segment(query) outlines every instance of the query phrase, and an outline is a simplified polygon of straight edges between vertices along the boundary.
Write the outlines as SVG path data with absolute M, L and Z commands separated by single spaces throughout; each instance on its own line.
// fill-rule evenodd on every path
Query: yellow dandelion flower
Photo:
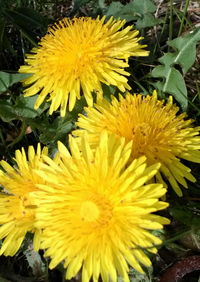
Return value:
M 28 151 L 28 159 L 23 148 L 21 151 L 17 150 L 15 154 L 16 168 L 11 166 L 6 162 L 2 160 L 0 164 L 6 172 L 0 171 L 0 185 L 4 188 L 0 196 L 0 239 L 4 239 L 3 243 L 0 250 L 0 255 L 13 256 L 19 249 L 27 232 L 35 232 L 34 237 L 34 245 L 35 249 L 39 249 L 39 243 L 40 231 L 34 228 L 35 218 L 35 208 L 30 197 L 30 192 L 39 190 L 36 186 L 37 183 L 45 183 L 34 170 L 36 169 L 40 169 L 41 163 L 40 163 L 42 155 L 47 155 L 47 147 L 42 150 L 39 144 L 35 153 L 33 146 L 29 146 Z
M 178 114 L 179 108 L 175 105 L 170 97 L 167 103 L 158 100 L 156 92 L 151 96 L 147 96 L 127 94 L 125 98 L 120 97 L 119 101 L 113 97 L 111 104 L 104 99 L 98 102 L 95 108 L 85 107 L 86 115 L 80 115 L 77 125 L 84 130 L 78 130 L 74 131 L 74 135 L 81 136 L 85 130 L 88 132 L 90 144 L 94 146 L 98 143 L 99 136 L 102 130 L 106 129 L 120 137 L 124 136 L 127 142 L 133 140 L 132 153 L 132 158 L 137 158 L 142 155 L 146 155 L 148 164 L 152 164 L 156 162 L 161 162 L 161 167 L 156 176 L 157 181 L 163 183 L 166 188 L 167 186 L 162 177 L 163 176 L 167 179 L 176 193 L 181 197 L 182 193 L 179 183 L 186 188 L 188 187 L 185 179 L 195 183 L 195 179 L 190 172 L 189 168 L 179 161 L 182 159 L 200 163 L 200 142 L 199 131 L 200 127 L 193 127 L 191 119 L 186 119 L 186 113 Z
M 50 115 L 60 107 L 61 111 L 61 117 L 65 115 L 67 106 L 71 112 L 74 107 L 76 99 L 80 99 L 81 90 L 89 106 L 92 106 L 93 102 L 92 91 L 96 92 L 98 96 L 102 96 L 102 91 L 101 82 L 110 85 L 115 85 L 123 92 L 129 88 L 126 76 L 130 74 L 123 68 L 129 67 L 128 58 L 131 56 L 147 56 L 149 52 L 142 49 L 147 45 L 141 45 L 137 42 L 143 38 L 137 36 L 139 32 L 133 29 L 133 26 L 124 27 L 126 20 L 117 20 L 112 17 L 105 23 L 105 17 L 94 19 L 87 17 L 82 18 L 64 19 L 50 27 L 48 33 L 42 39 L 38 48 L 34 48 L 24 61 L 28 64 L 20 67 L 20 73 L 30 73 L 32 76 L 24 80 L 24 84 L 29 86 L 25 91 L 26 96 L 31 96 L 41 91 L 35 105 L 35 110 L 40 106 L 48 95 L 51 102 L 50 111 Z
M 81 145 L 77 143 L 77 138 L 70 138 L 70 145 L 71 155 L 62 142 L 58 144 L 61 159 L 58 165 L 46 156 L 45 159 L 48 164 L 46 171 L 37 171 L 40 176 L 51 181 L 50 185 L 39 185 L 41 191 L 34 195 L 35 201 L 38 207 L 36 214 L 36 226 L 43 229 L 41 248 L 47 249 L 45 255 L 51 257 L 50 268 L 54 268 L 59 263 L 64 260 L 64 267 L 67 268 L 66 279 L 72 279 L 82 267 L 82 281 L 87 282 L 92 278 L 96 282 L 101 275 L 102 281 L 117 281 L 117 275 L 121 276 L 124 281 L 128 281 L 129 264 L 138 271 L 143 272 L 140 263 L 146 266 L 151 266 L 150 261 L 143 249 L 156 254 L 156 245 L 160 244 L 161 240 L 152 234 L 149 230 L 161 229 L 164 224 L 168 224 L 169 220 L 165 218 L 151 213 L 166 208 L 168 204 L 158 200 L 165 194 L 166 190 L 161 184 L 145 184 L 157 171 L 159 164 L 147 167 L 145 161 L 146 157 L 141 157 L 128 164 L 131 152 L 132 143 L 125 144 L 125 138 L 118 139 L 103 132 L 95 150 L 90 149 L 86 135 L 81 140 Z

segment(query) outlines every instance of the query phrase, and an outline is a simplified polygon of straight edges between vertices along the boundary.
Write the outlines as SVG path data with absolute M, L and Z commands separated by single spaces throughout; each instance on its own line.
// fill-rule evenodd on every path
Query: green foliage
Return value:
M 136 20 L 136 28 L 141 29 L 153 26 L 161 22 L 155 18 L 153 14 L 154 14 L 156 10 L 156 6 L 154 4 L 151 0 L 135 0 L 125 5 L 123 5 L 119 2 L 113 2 L 109 7 L 106 13 L 107 17 L 112 15 L 117 18 L 125 19 L 127 22 Z
M 111 96 L 114 95 L 114 96 L 118 93 L 118 89 L 114 86 L 103 85 L 102 87 L 104 95 L 104 98 L 109 99 L 107 100 L 111 101 Z
M 30 125 L 34 128 L 37 128 L 40 132 L 40 138 L 39 136 L 40 142 L 41 142 L 45 144 L 51 144 L 55 145 L 58 140 L 62 140 L 65 144 L 67 140 L 67 134 L 69 134 L 75 127 L 75 122 L 77 119 L 78 114 L 82 112 L 84 107 L 86 104 L 85 100 L 82 98 L 77 102 L 75 107 L 72 112 L 68 112 L 64 118 L 63 118 L 59 116 L 53 119 L 53 121 L 48 117 L 42 117 L 35 121 L 36 120 L 29 120 Z
M 12 120 L 16 119 L 16 114 L 12 104 L 9 100 L 0 100 L 0 118 L 5 122 L 10 122 Z
M 45 17 L 38 11 L 31 7 L 31 3 L 24 0 L 16 1 L 12 0 L 4 1 L 6 0 L 1 0 L 0 5 L 0 52 L 0 68 L 5 69 L 4 65 L 7 67 L 5 68 L 13 70 L 18 69 L 20 62 L 20 57 L 19 53 L 23 54 L 27 44 L 31 48 L 37 45 L 38 38 L 42 35 L 47 32 L 48 19 Z M 7 52 L 11 53 L 15 63 L 12 64 L 12 68 L 8 66 L 10 66 L 10 59 L 7 55 Z
M 36 95 L 32 97 L 25 97 L 23 96 L 17 97 L 15 104 L 14 104 L 9 100 L 4 99 L 0 100 L 0 118 L 5 122 L 9 122 L 12 120 L 27 118 L 34 118 L 41 115 L 49 106 L 48 103 L 43 104 L 38 110 L 34 110 L 34 105 L 37 98 L 37 95 Z
M 40 28 L 43 33 L 46 32 L 47 21 L 41 14 L 36 11 L 32 9 L 27 7 L 26 8 L 22 7 L 24 8 L 16 8 L 12 10 L 5 9 L 3 12 L 3 15 L 8 19 L 15 25 L 22 30 L 22 32 L 26 34 L 30 37 L 32 38 L 34 29 L 36 29 Z
M 44 24 L 45 22 L 41 15 L 34 11 L 34 10 L 27 8 L 21 8 L 13 11 L 11 10 L 5 10 L 3 13 L 6 19 L 12 22 L 12 24 L 18 28 L 21 32 L 24 37 L 26 37 L 33 46 L 37 46 L 37 34 L 33 31 L 42 28 L 41 32 L 43 33 L 47 30 L 46 29 Z
M 195 61 L 196 55 L 196 46 L 200 39 L 200 28 L 193 28 L 191 12 L 187 14 L 188 0 L 183 11 L 179 7 L 177 3 L 162 1 L 159 10 L 156 2 L 152 0 L 115 1 L 103 0 L 64 0 L 51 1 L 45 0 L 34 1 L 24 0 L 0 0 L 0 133 L 0 150 L 1 158 L 12 162 L 15 150 L 23 146 L 27 148 L 31 143 L 35 146 L 38 141 L 48 146 L 52 155 L 55 151 L 57 141 L 60 140 L 67 144 L 68 136 L 74 128 L 79 113 L 84 112 L 85 101 L 83 98 L 76 102 L 73 112 L 68 112 L 64 118 L 59 117 L 59 112 L 55 112 L 51 117 L 48 113 L 49 103 L 43 103 L 37 111 L 33 108 L 38 95 L 26 98 L 22 93 L 22 86 L 19 82 L 30 75 L 15 73 L 24 60 L 25 53 L 30 51 L 33 46 L 37 46 L 38 39 L 46 33 L 48 24 L 61 18 L 61 14 L 67 16 L 89 16 L 96 17 L 97 15 L 124 19 L 138 29 L 150 51 L 150 56 L 146 58 L 131 58 L 129 62 L 130 66 L 127 72 L 130 72 L 129 83 L 135 92 L 151 93 L 153 84 L 162 96 L 170 93 L 179 102 L 184 110 L 188 109 L 188 104 L 195 104 L 192 114 L 194 118 L 200 112 L 199 81 L 193 81 L 192 90 L 187 87 L 186 75 Z M 188 250 L 192 250 L 191 244 L 186 246 L 186 239 L 191 240 L 191 236 L 195 236 L 195 241 L 199 247 L 200 235 L 199 178 L 196 184 L 185 192 L 183 198 L 178 199 L 168 191 L 167 198 L 170 204 L 170 209 L 159 212 L 165 216 L 171 218 L 172 223 L 163 230 L 156 230 L 151 233 L 163 240 L 159 253 L 153 261 L 153 267 L 145 270 L 145 274 L 141 274 L 131 269 L 129 276 L 131 281 L 138 282 L 145 282 L 156 281 L 171 260 L 162 256 L 163 250 L 171 254 L 174 259 L 187 255 Z M 48 270 L 48 262 L 41 253 L 34 252 L 27 237 L 18 255 L 12 258 L 0 257 L 0 282 L 21 281 L 35 281 L 63 282 L 65 275 L 61 264 L 54 270 Z M 116 87 L 103 85 L 104 96 L 109 102 L 111 95 L 117 96 L 119 91 Z M 194 164 L 193 171 L 199 177 L 199 166 Z M 21 273 L 17 272 L 15 264 L 22 269 Z M 66 5 L 69 10 L 59 13 L 64 10 Z M 184 31 L 187 35 L 179 37 Z M 53 11 L 55 6 L 58 13 Z M 174 40 L 166 42 L 169 38 Z M 164 13 L 158 14 L 163 9 Z M 20 260 L 22 256 L 22 265 Z
M 38 97 L 38 95 L 35 95 L 31 97 L 27 97 L 21 96 L 16 99 L 16 102 L 13 108 L 14 108 L 16 115 L 17 116 L 23 118 L 34 118 L 41 115 L 49 106 L 49 104 L 47 103 L 43 103 L 39 109 L 35 110 L 34 107 L 36 100 Z
M 169 42 L 167 44 L 175 50 L 173 53 L 167 53 L 158 60 L 162 65 L 155 67 L 152 72 L 152 76 L 155 77 L 162 78 L 162 80 L 154 84 L 161 92 L 172 94 L 175 98 L 180 104 L 183 110 L 186 110 L 188 105 L 187 89 L 185 83 L 184 78 L 180 71 L 176 67 L 178 64 L 181 68 L 184 75 L 193 64 L 195 60 L 196 56 L 196 45 L 200 38 L 200 27 L 194 31 L 183 37 L 179 37 Z
M 172 214 L 173 218 L 181 222 L 185 225 L 189 226 L 192 228 L 196 228 L 196 229 L 200 228 L 200 205 L 198 209 L 193 207 L 185 206 L 184 206 L 180 203 L 174 203 L 170 210 Z
M 30 76 L 30 74 L 25 74 L 13 73 L 9 73 L 0 71 L 0 93 L 7 91 L 9 87 L 10 87 L 14 84 L 21 81 L 22 80 Z
M 48 144 L 52 143 L 54 144 L 59 140 L 66 142 L 67 138 L 67 134 L 71 132 L 71 131 L 74 127 L 73 121 L 71 119 L 67 119 L 59 117 L 58 117 L 52 122 L 48 120 L 43 120 L 42 122 L 42 126 L 40 126 L 36 125 L 37 129 L 38 127 L 40 131 L 40 142 L 42 142 L 44 144 Z M 32 124 L 33 124 L 33 122 L 29 122 Z

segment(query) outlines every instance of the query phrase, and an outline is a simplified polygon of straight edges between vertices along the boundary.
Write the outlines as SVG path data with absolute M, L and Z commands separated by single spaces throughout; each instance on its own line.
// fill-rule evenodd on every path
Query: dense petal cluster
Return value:
M 94 148 L 98 143 L 100 133 L 105 129 L 119 137 L 124 136 L 127 142 L 133 140 L 132 151 L 132 157 L 133 159 L 143 155 L 147 156 L 147 163 L 152 164 L 157 162 L 161 163 L 160 171 L 155 175 L 158 182 L 162 183 L 167 187 L 161 175 L 167 179 L 177 194 L 181 197 L 182 193 L 179 184 L 187 188 L 187 184 L 185 178 L 194 183 L 195 179 L 190 172 L 189 168 L 179 161 L 182 159 L 200 163 L 200 144 L 199 127 L 194 127 L 192 119 L 186 119 L 186 113 L 178 114 L 179 108 L 175 105 L 170 97 L 167 103 L 158 100 L 156 92 L 151 96 L 147 96 L 127 94 L 125 98 L 121 96 L 119 100 L 113 97 L 111 103 L 103 99 L 96 104 L 94 108 L 91 107 L 85 108 L 86 115 L 80 115 L 77 124 L 81 129 L 74 131 L 74 136 L 81 136 L 87 130 L 89 137 L 89 142 Z
M 42 155 L 47 155 L 47 148 L 41 149 L 40 145 L 38 145 L 36 153 L 31 145 L 28 150 L 28 159 L 23 148 L 21 151 L 17 150 L 15 156 L 16 168 L 11 166 L 6 162 L 2 160 L 0 163 L 5 172 L 0 170 L 0 184 L 3 189 L 0 195 L 0 239 L 4 239 L 2 246 L 0 250 L 0 255 L 14 255 L 20 247 L 27 232 L 34 232 L 34 245 L 35 249 L 39 249 L 40 231 L 36 229 L 34 225 L 35 221 L 35 208 L 30 197 L 30 192 L 39 190 L 35 185 L 45 183 L 43 179 L 35 173 L 35 169 L 40 169 L 41 163 Z
M 39 93 L 35 106 L 36 110 L 40 106 L 48 95 L 51 102 L 50 115 L 60 107 L 61 113 L 61 117 L 65 115 L 67 106 L 71 112 L 74 107 L 76 100 L 80 99 L 81 91 L 90 107 L 93 103 L 92 92 L 96 92 L 97 96 L 102 96 L 102 90 L 101 83 L 117 86 L 123 93 L 126 89 L 130 89 L 126 77 L 130 74 L 123 68 L 129 67 L 128 58 L 131 56 L 147 56 L 149 52 L 142 49 L 147 46 L 138 43 L 142 38 L 137 36 L 139 32 L 131 26 L 124 27 L 126 20 L 117 20 L 112 17 L 106 22 L 105 17 L 94 19 L 87 17 L 82 18 L 64 19 L 49 28 L 48 34 L 43 37 L 38 48 L 34 48 L 25 61 L 27 65 L 21 66 L 20 73 L 31 73 L 30 77 L 24 80 L 24 85 L 30 86 L 24 90 L 27 97 Z
M 56 162 L 47 157 L 43 157 L 47 164 L 42 170 L 38 170 L 38 175 L 47 180 L 49 184 L 37 185 L 41 189 L 36 193 L 32 193 L 37 208 L 36 217 L 36 226 L 43 229 L 42 241 L 41 245 L 46 251 L 45 255 L 51 257 L 50 268 L 54 267 L 64 260 L 64 267 L 67 268 L 66 279 L 72 279 L 82 268 L 82 282 L 88 282 L 91 278 L 97 282 L 101 275 L 102 281 L 117 281 L 117 275 L 121 276 L 124 281 L 129 281 L 128 273 L 130 265 L 138 271 L 143 272 L 140 264 L 150 267 L 150 261 L 143 249 L 153 253 L 157 252 L 156 245 L 160 244 L 161 240 L 152 234 L 150 230 L 160 229 L 170 220 L 152 213 L 167 208 L 168 204 L 159 200 L 167 191 L 161 184 L 146 184 L 157 172 L 160 164 L 156 164 L 147 167 L 144 156 L 139 158 L 130 163 L 130 158 L 132 143 L 126 143 L 124 138 L 118 139 L 113 135 L 103 132 L 95 149 L 90 148 L 86 134 L 82 137 L 80 143 L 74 138 L 70 137 L 70 153 L 62 143 L 58 143 L 59 155 Z

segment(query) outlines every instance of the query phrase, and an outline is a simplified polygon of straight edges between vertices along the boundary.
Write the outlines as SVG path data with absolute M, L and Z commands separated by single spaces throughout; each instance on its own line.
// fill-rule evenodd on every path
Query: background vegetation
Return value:
M 158 88 L 159 96 L 164 98 L 171 94 L 180 106 L 198 125 L 200 120 L 200 49 L 198 45 L 200 38 L 200 6 L 199 1 L 145 0 L 124 1 L 88 0 L 48 0 L 0 0 L 0 153 L 0 159 L 4 159 L 12 163 L 12 159 L 15 150 L 23 146 L 26 148 L 39 142 L 49 147 L 52 154 L 57 140 L 67 143 L 67 134 L 74 129 L 77 116 L 83 109 L 85 103 L 83 99 L 77 102 L 75 109 L 62 119 L 57 112 L 52 116 L 48 115 L 48 103 L 44 103 L 39 110 L 32 109 L 37 96 L 24 98 L 22 94 L 22 87 L 20 80 L 25 76 L 16 72 L 24 62 L 25 53 L 29 52 L 46 32 L 49 25 L 64 17 L 106 15 L 126 19 L 128 24 L 134 24 L 144 38 L 143 43 L 148 45 L 150 56 L 142 58 L 131 58 L 130 63 L 130 84 L 136 93 L 150 94 L 154 88 Z M 129 277 L 134 281 L 171 281 L 200 281 L 200 165 L 189 163 L 194 175 L 197 179 L 196 184 L 191 184 L 188 190 L 184 192 L 184 197 L 180 199 L 172 191 L 168 196 L 171 204 L 166 215 L 171 218 L 171 225 L 157 235 L 164 237 L 164 242 L 157 255 L 152 258 L 153 267 L 146 270 L 146 275 L 141 275 L 132 270 Z M 44 259 L 42 251 L 38 253 L 33 251 L 29 236 L 21 249 L 15 257 L 0 257 L 0 282 L 47 281 L 57 282 L 65 281 L 62 265 L 51 271 L 48 268 L 48 260 Z M 173 275 L 172 271 L 169 277 L 163 276 L 164 271 L 177 261 Z M 177 271 L 184 273 L 191 263 L 190 273 L 178 280 Z M 116 92 L 115 87 L 105 87 L 104 91 L 107 96 Z

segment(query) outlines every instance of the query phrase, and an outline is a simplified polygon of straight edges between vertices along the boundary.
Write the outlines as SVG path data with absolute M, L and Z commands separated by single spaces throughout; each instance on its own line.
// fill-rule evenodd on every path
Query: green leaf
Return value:
M 118 18 L 125 19 L 127 22 L 138 19 L 139 15 L 129 6 L 133 3 L 126 4 L 128 5 L 123 5 L 119 2 L 112 2 L 107 11 L 106 16 L 115 16 L 113 17 Z
M 12 14 L 10 13 L 10 15 L 13 15 L 15 19 L 20 25 L 20 26 L 25 24 L 26 22 L 26 27 L 29 26 L 29 29 L 38 28 L 38 27 L 45 31 L 47 27 L 48 23 L 47 18 L 42 15 L 42 14 L 31 8 L 25 7 L 22 8 L 22 7 L 14 10 Z M 12 11 L 8 11 L 10 12 Z
M 40 137 L 40 142 L 47 144 L 56 142 L 58 140 L 62 140 L 67 138 L 67 134 L 72 130 L 74 125 L 72 121 L 73 120 L 65 120 L 65 119 L 61 117 L 57 117 L 53 122 L 53 123 L 48 122 L 50 121 L 44 121 L 42 125 Z
M 5 122 L 10 122 L 12 120 L 16 119 L 16 115 L 12 104 L 7 100 L 0 100 L 0 119 L 1 119 Z
M 170 209 L 172 216 L 177 220 L 190 227 L 200 227 L 200 215 L 196 214 L 196 213 L 195 209 L 194 212 L 186 206 L 184 206 L 181 204 L 174 204 Z
M 37 38 L 38 34 L 34 31 L 38 29 L 39 29 L 44 33 L 46 32 L 47 28 L 47 22 L 46 20 L 41 14 L 34 10 L 30 8 L 17 8 L 19 9 L 12 10 L 8 10 L 8 9 L 3 11 L 4 16 L 11 21 L 13 25 L 14 25 L 21 30 L 22 34 L 35 46 L 37 46 Z
M 103 10 L 103 11 L 106 10 L 107 6 L 105 2 L 105 0 L 98 0 L 98 2 L 99 8 Z
M 107 11 L 106 16 L 112 16 L 112 15 L 116 17 L 118 16 L 116 15 L 121 13 L 119 12 L 122 11 L 125 6 L 119 2 L 112 2 L 109 7 Z
M 157 88 L 165 93 L 168 93 L 174 96 L 174 97 L 180 104 L 183 110 L 186 110 L 188 105 L 187 94 L 187 89 L 183 77 L 179 71 L 174 68 L 167 65 L 163 65 L 165 66 L 159 66 L 155 68 L 152 72 L 153 77 L 162 77 L 166 78 L 164 83 L 159 82 L 155 83 L 156 89 Z
M 180 37 L 169 42 L 168 44 L 175 49 L 175 53 L 167 53 L 158 60 L 162 65 L 154 68 L 152 72 L 152 76 L 155 77 L 162 78 L 162 81 L 157 82 L 156 87 L 157 85 L 158 89 L 166 93 L 173 95 L 180 104 L 183 110 L 186 110 L 188 105 L 187 90 L 184 79 L 180 71 L 176 69 L 176 65 L 180 65 L 182 69 L 183 73 L 186 73 L 190 67 L 191 67 L 195 60 L 196 54 L 196 45 L 200 38 L 200 27 L 193 32 L 183 37 Z
M 154 3 L 150 0 L 135 0 L 135 1 L 130 3 L 132 8 L 133 9 L 138 13 L 142 15 L 149 13 L 154 13 L 156 11 L 156 7 Z
M 9 122 L 16 119 L 25 118 L 31 119 L 41 115 L 49 106 L 49 104 L 47 103 L 43 103 L 40 108 L 36 110 L 34 109 L 34 105 L 38 96 L 39 95 L 37 95 L 30 97 L 25 97 L 22 95 L 19 97 L 17 97 L 15 105 L 11 104 L 12 103 L 8 100 L 0 100 L 0 118 L 5 122 Z
M 136 0 L 124 5 L 123 5 L 119 2 L 112 2 L 108 9 L 106 14 L 107 16 L 111 16 L 113 15 L 114 17 L 124 19 L 129 22 L 130 21 L 137 20 L 136 25 L 137 28 L 140 29 L 153 26 L 161 22 L 160 21 L 160 20 L 155 19 L 155 17 L 151 14 L 156 11 L 156 7 L 152 1 L 150 0 Z
M 156 25 L 162 22 L 161 21 L 161 20 L 155 18 L 154 15 L 153 15 L 149 13 L 146 14 L 145 14 L 140 18 L 139 18 L 136 23 L 136 28 L 138 29 L 142 29 L 147 27 L 151 27 Z
M 200 28 L 197 28 L 194 32 L 190 33 L 187 35 L 186 36 L 177 38 L 169 42 L 168 41 L 168 45 L 172 47 L 177 51 L 174 55 L 174 57 L 170 60 L 175 64 L 180 64 L 182 68 L 184 74 L 188 71 L 190 67 L 194 64 L 196 56 L 196 45 L 200 39 Z
M 102 84 L 102 86 L 104 98 L 109 99 L 107 100 L 111 101 L 111 96 L 116 94 L 116 91 L 118 94 L 117 88 L 116 86 L 112 86 L 104 84 Z
M 40 107 L 39 109 L 35 110 L 34 107 L 36 100 L 38 97 L 38 95 L 36 95 L 29 97 L 24 97 L 23 95 L 19 97 L 18 97 L 15 104 L 14 109 L 17 116 L 25 118 L 34 118 L 38 116 L 49 107 L 49 104 L 47 103 L 43 103 Z
M 56 141 L 60 140 L 64 142 L 65 142 L 67 138 L 67 134 L 69 134 L 75 127 L 75 122 L 79 113 L 83 112 L 83 108 L 86 106 L 86 102 L 84 97 L 81 97 L 81 99 L 77 101 L 74 108 L 72 112 L 67 112 L 66 116 L 64 117 L 56 117 L 53 121 L 53 123 L 50 119 L 36 120 L 30 120 L 30 123 L 32 127 L 38 128 L 41 134 L 40 135 L 40 142 L 44 143 L 45 144 L 55 144 Z
M 5 91 L 11 86 L 15 83 L 16 83 L 30 76 L 30 74 L 26 74 L 12 73 L 2 72 L 1 70 L 0 75 L 0 93 Z
M 154 15 L 156 8 L 155 4 L 150 0 L 136 0 L 132 3 L 132 7 L 129 7 L 132 9 L 138 14 L 140 15 L 136 23 L 136 28 L 138 29 L 142 29 L 147 27 L 151 27 L 156 25 L 160 23 L 161 21 L 160 19 L 156 19 Z

